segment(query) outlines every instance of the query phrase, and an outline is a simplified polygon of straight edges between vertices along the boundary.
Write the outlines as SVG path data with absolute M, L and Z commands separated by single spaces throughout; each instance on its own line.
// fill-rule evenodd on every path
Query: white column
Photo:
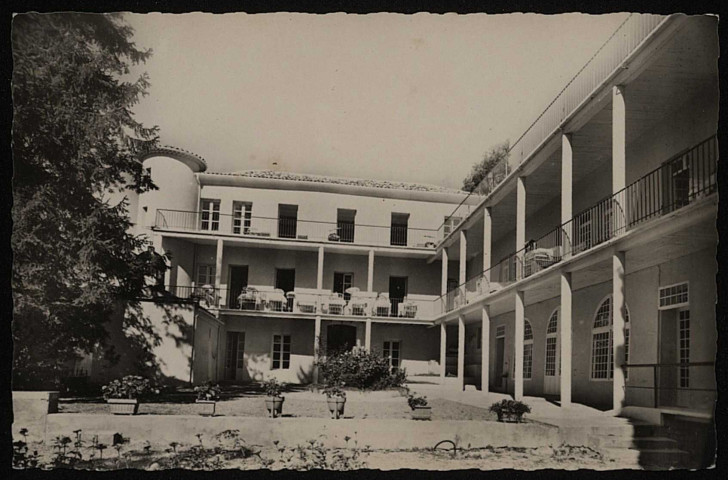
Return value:
M 522 279 L 523 267 L 523 254 L 522 249 L 525 245 L 526 241 L 525 237 L 526 205 L 526 177 L 518 177 L 517 188 L 516 230 L 516 251 L 519 251 L 518 260 L 516 263 L 516 280 Z
M 320 356 L 320 349 L 321 341 L 320 343 L 321 329 L 321 316 L 316 315 L 315 320 L 315 329 L 314 352 L 314 360 L 313 379 L 313 383 L 316 384 L 318 383 L 318 364 Z
M 374 268 L 374 250 L 370 249 L 368 253 L 368 265 L 367 288 L 367 292 L 373 292 Z
M 562 138 L 561 177 L 561 221 L 562 225 L 572 220 L 573 212 L 573 150 L 571 142 L 571 134 L 563 133 Z M 569 224 L 565 229 L 566 237 L 562 243 L 566 257 L 571 255 L 571 246 L 574 240 L 573 225 Z
M 523 397 L 523 363 L 524 341 L 524 332 L 525 312 L 524 295 L 524 291 L 517 291 L 515 298 L 515 327 L 514 338 L 515 342 L 514 357 L 514 398 L 521 401 Z
M 321 245 L 318 249 L 318 256 L 317 279 L 317 289 L 323 289 L 323 276 L 324 254 L 324 249 Z
M 481 391 L 486 394 L 489 390 L 489 357 L 490 335 L 490 321 L 489 306 L 484 305 L 482 309 L 481 332 Z
M 626 185 L 626 92 L 624 86 L 615 86 L 613 89 L 612 101 L 613 99 L 612 112 L 612 193 L 616 194 L 624 189 Z M 625 212 L 624 191 L 622 194 L 614 196 L 614 201 L 620 205 L 612 205 L 612 230 L 613 234 L 620 233 L 624 226 L 624 220 L 627 220 L 619 212 Z
M 442 253 L 442 258 L 441 281 L 441 295 L 447 295 L 448 266 L 448 257 L 447 248 L 443 246 Z
M 560 339 L 560 400 L 562 408 L 571 406 L 572 345 L 572 295 L 571 272 L 561 272 L 561 293 L 559 317 Z
M 441 383 L 443 383 L 446 376 L 446 365 L 447 357 L 446 359 L 447 347 L 447 334 L 446 325 L 443 321 L 440 325 L 440 371 Z
M 624 334 L 626 305 L 625 304 L 625 252 L 616 252 L 613 256 L 613 294 L 612 317 L 613 361 L 614 365 L 613 380 L 613 408 L 618 414 L 624 405 L 625 395 L 625 383 L 624 372 L 622 368 L 624 361 L 625 335 Z
M 491 268 L 492 228 L 491 210 L 489 206 L 484 209 L 483 225 L 484 223 L 483 234 L 483 262 L 482 266 L 486 279 L 490 282 L 490 274 L 489 269 Z
M 364 347 L 367 352 L 371 351 L 371 338 L 372 322 L 370 318 L 366 318 L 365 329 L 365 343 Z
M 459 315 L 458 320 L 458 345 L 457 368 L 457 372 L 458 386 L 460 391 L 464 390 L 464 379 L 465 357 L 465 330 L 464 317 Z
M 467 236 L 465 231 L 461 229 L 460 233 L 459 256 L 459 285 L 463 285 L 466 281 L 467 253 Z
M 217 242 L 216 256 L 215 285 L 215 290 L 217 297 L 216 306 L 220 307 L 225 297 L 220 290 L 221 286 L 222 272 L 222 262 L 223 256 L 224 244 L 222 239 L 218 239 Z
M 612 103 L 612 192 L 615 193 L 621 190 L 625 187 L 626 177 L 626 111 L 625 86 L 613 86 Z

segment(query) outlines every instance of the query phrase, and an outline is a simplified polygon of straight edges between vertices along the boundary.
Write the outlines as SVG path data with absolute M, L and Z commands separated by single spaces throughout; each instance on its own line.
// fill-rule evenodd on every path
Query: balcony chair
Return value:
M 308 288 L 295 288 L 293 292 L 289 292 L 288 296 L 294 298 L 294 312 L 303 313 L 316 313 L 321 311 L 321 299 L 322 297 L 321 290 Z
M 338 293 L 332 293 L 325 302 L 328 308 L 328 313 L 331 315 L 342 315 L 347 304 L 342 295 Z
M 275 289 L 271 292 L 266 292 L 266 306 L 267 310 L 280 312 L 285 311 L 285 307 L 287 307 L 288 302 L 286 297 L 282 289 Z
M 390 316 L 391 303 L 389 299 L 389 293 L 379 293 L 379 294 L 374 304 L 374 310 L 375 316 L 379 316 L 388 317 Z
M 244 287 L 241 292 L 241 293 L 237 298 L 237 305 L 239 309 L 244 310 L 258 310 L 261 303 L 260 293 L 257 288 L 251 287 Z
M 406 296 L 400 306 L 400 315 L 406 318 L 415 318 L 417 314 L 417 310 L 418 306 L 413 300 L 409 300 Z
M 561 246 L 556 246 L 551 248 L 539 247 L 534 248 L 524 254 L 524 276 L 527 277 L 552 265 L 559 262 L 561 258 Z
M 377 295 L 375 292 L 363 292 L 358 290 L 350 292 L 348 288 L 346 293 L 350 293 L 351 297 L 348 306 L 348 313 L 353 316 L 363 316 L 370 315 L 375 303 Z

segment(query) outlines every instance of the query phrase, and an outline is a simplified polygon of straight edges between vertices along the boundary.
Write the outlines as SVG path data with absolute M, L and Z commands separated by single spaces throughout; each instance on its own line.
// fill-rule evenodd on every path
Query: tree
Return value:
M 510 147 L 508 139 L 506 141 L 493 147 L 485 153 L 481 161 L 473 165 L 470 173 L 463 181 L 463 185 L 462 189 L 469 192 L 475 191 L 490 172 L 498 170 L 498 166 L 507 162 L 509 155 L 509 149 Z
M 112 205 L 106 193 L 118 191 L 144 192 L 156 188 L 138 160 L 141 152 L 157 143 L 157 127 L 147 128 L 135 120 L 131 109 L 150 86 L 146 74 L 128 82 L 131 65 L 146 61 L 152 52 L 137 49 L 131 39 L 133 31 L 120 14 L 25 14 L 14 16 L 11 35 L 14 66 L 12 84 L 14 112 L 12 146 L 14 170 L 11 244 L 14 256 L 12 280 L 14 310 L 13 333 L 13 378 L 16 388 L 47 387 L 58 380 L 63 365 L 82 351 L 90 351 L 105 340 L 104 321 L 118 309 L 119 301 L 138 299 L 144 287 L 149 258 L 139 254 L 146 248 L 146 239 L 131 234 L 126 200 Z

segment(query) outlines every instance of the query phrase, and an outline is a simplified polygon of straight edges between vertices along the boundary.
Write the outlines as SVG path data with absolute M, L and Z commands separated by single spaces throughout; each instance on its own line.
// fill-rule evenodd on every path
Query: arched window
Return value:
M 524 338 L 523 361 L 523 376 L 524 380 L 532 379 L 533 353 L 533 334 L 530 322 L 526 318 L 524 321 Z
M 545 376 L 553 377 L 557 375 L 557 363 L 560 376 L 560 363 L 557 358 L 558 352 L 557 346 L 558 338 L 558 327 L 559 311 L 557 307 L 553 312 L 549 319 L 546 330 L 545 361 Z
M 591 380 L 608 380 L 612 378 L 614 367 L 612 343 L 612 321 L 613 317 L 612 300 L 612 296 L 608 295 L 601 303 L 594 316 L 592 335 L 591 370 Z M 625 363 L 629 362 L 629 345 L 630 341 L 629 328 L 629 310 L 627 307 L 625 317 Z

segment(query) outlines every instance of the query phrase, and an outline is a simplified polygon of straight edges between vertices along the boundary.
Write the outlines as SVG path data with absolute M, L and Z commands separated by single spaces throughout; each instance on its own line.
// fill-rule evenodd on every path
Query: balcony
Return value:
M 630 14 L 584 66 L 576 74 L 516 141 L 510 146 L 508 158 L 493 167 L 490 172 L 471 193 L 484 198 L 492 192 L 521 164 L 528 159 L 561 128 L 562 124 L 592 98 L 605 82 L 621 69 L 621 65 L 632 55 L 646 38 L 653 33 L 665 18 L 664 16 L 647 14 Z M 475 209 L 463 201 L 449 216 L 465 218 Z M 438 239 L 446 239 L 445 228 L 446 221 L 438 230 Z
M 555 228 L 537 240 L 531 241 L 523 248 L 507 256 L 489 269 L 479 274 L 440 297 L 438 303 L 441 313 L 446 313 L 544 270 L 566 259 L 590 250 L 599 245 L 621 236 L 644 223 L 671 213 L 717 192 L 717 170 L 718 148 L 717 137 L 713 136 L 666 161 L 659 167 L 615 194 L 608 197 L 576 215 L 569 221 Z
M 197 211 L 165 210 L 159 209 L 156 213 L 154 228 L 158 229 L 220 235 L 227 235 L 264 240 L 276 239 L 294 241 L 320 242 L 336 244 L 406 248 L 434 249 L 437 231 L 433 229 L 414 228 L 400 225 L 384 226 L 362 225 L 349 222 L 330 222 L 303 220 L 292 217 L 282 217 L 276 218 L 249 216 L 242 218 L 238 215 L 224 214 L 213 211 Z
M 204 308 L 225 310 L 229 312 L 244 312 L 252 314 L 316 315 L 342 317 L 354 317 L 402 319 L 413 320 L 433 320 L 436 311 L 435 307 L 438 297 L 434 295 L 412 295 L 402 298 L 389 298 L 387 294 L 372 292 L 362 292 L 353 290 L 345 295 L 331 291 L 307 288 L 297 288 L 290 292 L 285 292 L 270 286 L 248 286 L 237 292 L 231 292 L 226 288 L 217 289 L 210 285 L 202 286 L 167 286 L 166 290 L 176 298 L 197 300 Z

